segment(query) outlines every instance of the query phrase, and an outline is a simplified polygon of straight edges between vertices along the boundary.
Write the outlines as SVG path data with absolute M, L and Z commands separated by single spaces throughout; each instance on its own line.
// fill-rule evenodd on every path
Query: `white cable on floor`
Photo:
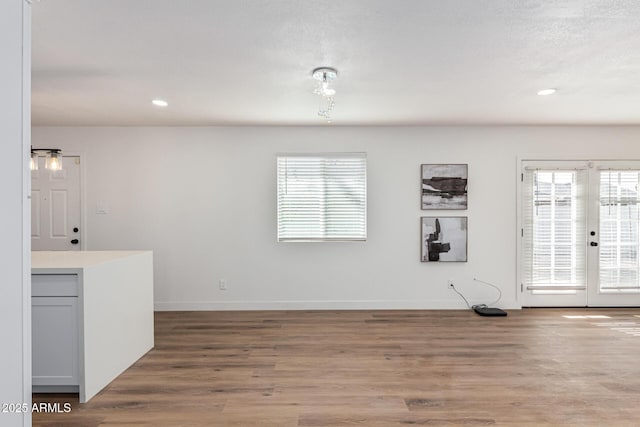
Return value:
M 500 289 L 496 286 L 488 282 L 483 281 L 476 278 L 473 278 L 474 281 L 479 282 L 492 287 L 498 291 L 498 297 L 495 301 L 488 305 L 494 306 L 497 302 L 499 302 L 502 296 L 502 293 Z
M 462 293 L 461 293 L 456 289 L 454 284 L 451 284 L 451 288 L 464 300 L 469 309 L 472 309 L 472 307 Z
M 470 305 L 468 301 L 463 294 L 456 289 L 454 284 L 452 282 L 451 287 L 465 302 L 469 309 L 472 309 L 492 306 L 496 304 L 502 297 L 502 293 L 500 289 L 496 286 L 488 282 L 483 281 L 476 278 L 473 278 L 474 281 L 479 282 L 492 287 L 498 291 L 498 298 L 494 301 L 488 305 L 486 304 L 482 304 Z

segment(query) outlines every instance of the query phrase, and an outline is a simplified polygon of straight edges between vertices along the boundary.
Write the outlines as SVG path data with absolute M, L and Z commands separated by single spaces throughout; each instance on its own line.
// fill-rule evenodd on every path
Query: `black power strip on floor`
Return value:
M 501 309 L 484 306 L 473 306 L 473 310 L 478 314 L 482 316 L 507 316 L 507 312 Z

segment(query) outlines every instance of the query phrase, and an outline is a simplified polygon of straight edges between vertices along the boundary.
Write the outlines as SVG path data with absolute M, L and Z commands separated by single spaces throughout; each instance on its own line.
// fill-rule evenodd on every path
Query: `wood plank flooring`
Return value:
M 640 309 L 527 309 L 510 311 L 507 318 L 483 318 L 470 311 L 372 311 L 156 312 L 156 347 L 87 404 L 78 404 L 77 395 L 34 395 L 34 402 L 72 402 L 71 413 L 33 413 L 33 426 L 120 426 L 266 426 L 272 427 L 317 426 L 636 426 L 640 424 Z M 606 316 L 610 318 L 568 318 L 564 315 Z

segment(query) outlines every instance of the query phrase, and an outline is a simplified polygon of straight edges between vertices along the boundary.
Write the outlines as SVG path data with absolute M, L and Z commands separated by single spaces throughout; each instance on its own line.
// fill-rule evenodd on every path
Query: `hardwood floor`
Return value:
M 34 395 L 34 402 L 72 402 L 71 413 L 33 413 L 33 426 L 280 426 L 487 426 L 640 426 L 640 309 L 527 309 L 510 311 L 507 318 L 483 318 L 470 311 L 323 311 L 259 312 L 156 312 L 156 347 L 88 403 L 80 405 L 74 395 Z M 607 316 L 611 318 L 567 318 L 563 315 Z

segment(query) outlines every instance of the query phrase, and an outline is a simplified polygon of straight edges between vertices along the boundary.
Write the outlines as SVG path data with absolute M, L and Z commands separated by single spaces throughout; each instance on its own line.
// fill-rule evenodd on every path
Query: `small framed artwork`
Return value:
M 421 262 L 467 262 L 467 217 L 421 217 Z
M 467 209 L 467 196 L 468 164 L 422 164 L 421 167 L 421 210 L 438 209 L 443 209 L 462 210 Z

